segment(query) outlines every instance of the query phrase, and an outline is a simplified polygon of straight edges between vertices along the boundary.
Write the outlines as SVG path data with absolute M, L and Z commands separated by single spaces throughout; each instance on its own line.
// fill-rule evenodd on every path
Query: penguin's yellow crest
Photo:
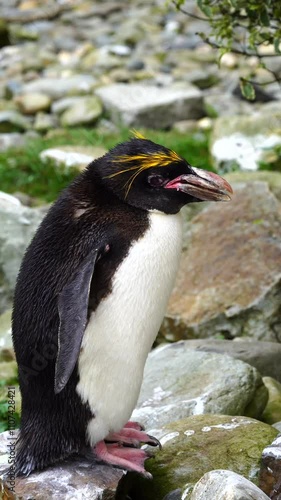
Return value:
M 182 158 L 173 150 L 168 150 L 166 151 L 162 151 L 150 153 L 142 153 L 134 155 L 121 155 L 117 157 L 113 162 L 128 165 L 129 166 L 112 174 L 107 177 L 112 178 L 121 174 L 131 171 L 135 171 L 125 184 L 124 187 L 126 190 L 125 195 L 125 199 L 129 192 L 134 181 L 141 172 L 147 169 L 154 167 L 165 167 L 174 162 L 181 162 Z M 145 137 L 137 131 L 133 130 L 134 137 L 140 139 L 145 139 Z
M 132 131 L 134 137 L 140 139 L 145 139 L 143 140 L 147 139 L 138 131 L 134 129 Z

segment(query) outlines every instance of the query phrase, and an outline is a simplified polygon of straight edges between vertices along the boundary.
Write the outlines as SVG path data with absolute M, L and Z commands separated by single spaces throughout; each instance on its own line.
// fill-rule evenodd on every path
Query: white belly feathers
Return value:
M 161 324 L 175 279 L 180 257 L 182 241 L 182 223 L 180 214 L 170 215 L 159 213 L 150 213 L 150 227 L 143 237 L 133 243 L 126 258 L 121 263 L 113 279 L 112 293 L 102 301 L 90 319 L 84 335 L 78 366 L 80 380 L 77 386 L 77 391 L 83 402 L 87 402 L 95 416 L 88 425 L 88 435 L 92 445 L 103 439 L 111 432 L 120 430 L 128 420 L 137 402 L 142 380 L 145 361 Z

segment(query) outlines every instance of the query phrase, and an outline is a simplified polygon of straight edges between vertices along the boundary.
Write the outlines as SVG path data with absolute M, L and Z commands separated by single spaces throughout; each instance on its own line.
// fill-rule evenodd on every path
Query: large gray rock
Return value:
M 242 341 L 244 340 L 235 341 L 211 339 L 194 339 L 187 341 L 187 346 L 191 349 L 208 352 L 214 352 L 228 355 L 241 360 L 255 367 L 262 376 L 268 376 L 274 378 L 281 383 L 281 344 L 274 342 L 264 342 Z
M 119 482 L 125 471 L 116 468 L 92 463 L 88 460 L 79 457 L 66 460 L 43 471 L 33 473 L 28 477 L 17 478 L 15 482 L 15 492 L 20 495 L 21 500 L 55 500 L 59 499 L 70 500 L 79 499 L 84 500 L 88 499 L 95 500 L 111 500 L 115 499 L 116 490 Z M 7 454 L 8 446 L 15 442 L 16 434 L 15 432 L 13 441 L 8 431 L 0 434 L 0 468 L 1 474 L 8 465 L 9 454 Z M 5 482 L 8 487 L 12 485 L 8 476 L 6 476 Z
M 246 172 L 238 171 L 232 172 L 226 175 L 226 180 L 235 186 L 237 184 L 249 184 L 251 185 L 256 182 L 264 182 L 268 185 L 268 189 L 272 192 L 279 202 L 281 202 L 281 176 L 280 172 L 276 171 L 265 171 L 261 170 L 256 172 Z
M 198 118 L 204 116 L 202 93 L 194 86 L 163 88 L 141 84 L 113 84 L 96 90 L 96 94 L 100 97 L 113 122 L 131 126 L 155 128 L 166 128 L 170 126 L 175 122 L 180 120 Z
M 267 391 L 258 372 L 251 366 L 241 361 L 220 354 L 197 352 L 188 348 L 188 343 L 183 341 L 155 349 L 150 353 L 145 367 L 144 378 L 137 408 L 133 413 L 133 419 L 141 422 L 149 429 L 161 426 L 178 419 L 193 415 L 208 413 L 214 413 L 228 415 L 246 415 L 259 417 L 267 402 Z
M 268 500 L 269 498 L 266 494 L 250 481 L 239 474 L 228 470 L 214 470 L 205 474 L 196 484 L 191 495 L 184 498 L 194 500 Z
M 22 88 L 22 94 L 31 94 L 36 93 L 45 94 L 52 99 L 58 99 L 64 97 L 69 94 L 70 95 L 74 95 L 81 94 L 90 93 L 93 88 L 95 84 L 95 79 L 90 75 L 77 75 L 66 78 L 39 78 L 36 80 L 25 84 Z
M 42 219 L 45 210 L 37 208 L 29 208 L 22 205 L 17 198 L 0 191 L 0 217 L 1 221 L 0 244 L 0 313 L 11 307 L 13 294 L 17 275 L 25 250 L 38 226 Z
M 255 181 L 255 175 L 246 177 L 246 182 L 233 184 L 234 194 L 232 201 L 226 204 L 210 204 L 189 222 L 186 235 L 185 250 L 182 255 L 177 281 L 169 303 L 167 314 L 161 329 L 162 334 L 168 339 L 215 337 L 231 339 L 237 337 L 249 337 L 259 340 L 276 341 L 281 335 L 280 312 L 281 274 L 281 204 L 274 193 L 269 182 Z M 275 176 L 281 179 L 281 173 Z

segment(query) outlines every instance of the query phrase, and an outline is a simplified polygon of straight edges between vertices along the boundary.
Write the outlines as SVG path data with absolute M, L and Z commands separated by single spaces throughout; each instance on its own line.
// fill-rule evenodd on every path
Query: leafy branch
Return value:
M 202 14 L 193 13 L 188 7 L 189 0 L 172 0 L 172 2 L 179 11 L 188 16 L 198 20 L 207 22 L 211 28 L 211 32 L 208 36 L 204 33 L 198 33 L 202 40 L 213 48 L 219 50 L 219 61 L 225 53 L 230 52 L 248 57 L 257 56 L 261 67 L 265 68 L 272 74 L 274 82 L 280 82 L 281 80 L 275 72 L 269 70 L 263 60 L 272 57 L 280 57 L 281 53 L 281 4 L 280 0 L 230 0 L 197 0 L 197 5 Z M 249 99 L 255 99 L 255 94 L 253 83 L 256 85 L 259 83 L 248 79 L 242 78 L 240 80 L 241 89 L 244 96 Z M 261 48 L 263 46 L 267 46 L 272 48 L 272 52 L 264 54 Z M 262 84 L 267 85 L 270 81 Z

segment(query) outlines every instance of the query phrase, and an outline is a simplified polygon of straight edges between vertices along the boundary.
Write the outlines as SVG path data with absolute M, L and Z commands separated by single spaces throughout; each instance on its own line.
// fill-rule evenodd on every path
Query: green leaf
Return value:
M 176 0 L 175 5 L 177 9 L 181 9 L 180 8 L 185 2 L 185 0 Z
M 255 98 L 255 90 L 252 84 L 248 81 L 242 78 L 240 78 L 240 86 L 242 94 L 247 100 L 254 100 Z
M 274 38 L 274 49 L 276 53 L 281 54 L 280 43 L 281 41 L 279 37 L 275 37 L 277 38 Z
M 258 66 L 260 68 L 266 69 L 266 65 L 264 61 L 259 61 Z
M 212 13 L 212 9 L 207 5 L 204 2 L 204 0 L 197 0 L 197 4 L 201 11 L 208 17 L 210 17 Z
M 262 25 L 265 26 L 269 26 L 270 24 L 270 20 L 268 16 L 268 14 L 265 8 L 260 14 L 260 20 Z

